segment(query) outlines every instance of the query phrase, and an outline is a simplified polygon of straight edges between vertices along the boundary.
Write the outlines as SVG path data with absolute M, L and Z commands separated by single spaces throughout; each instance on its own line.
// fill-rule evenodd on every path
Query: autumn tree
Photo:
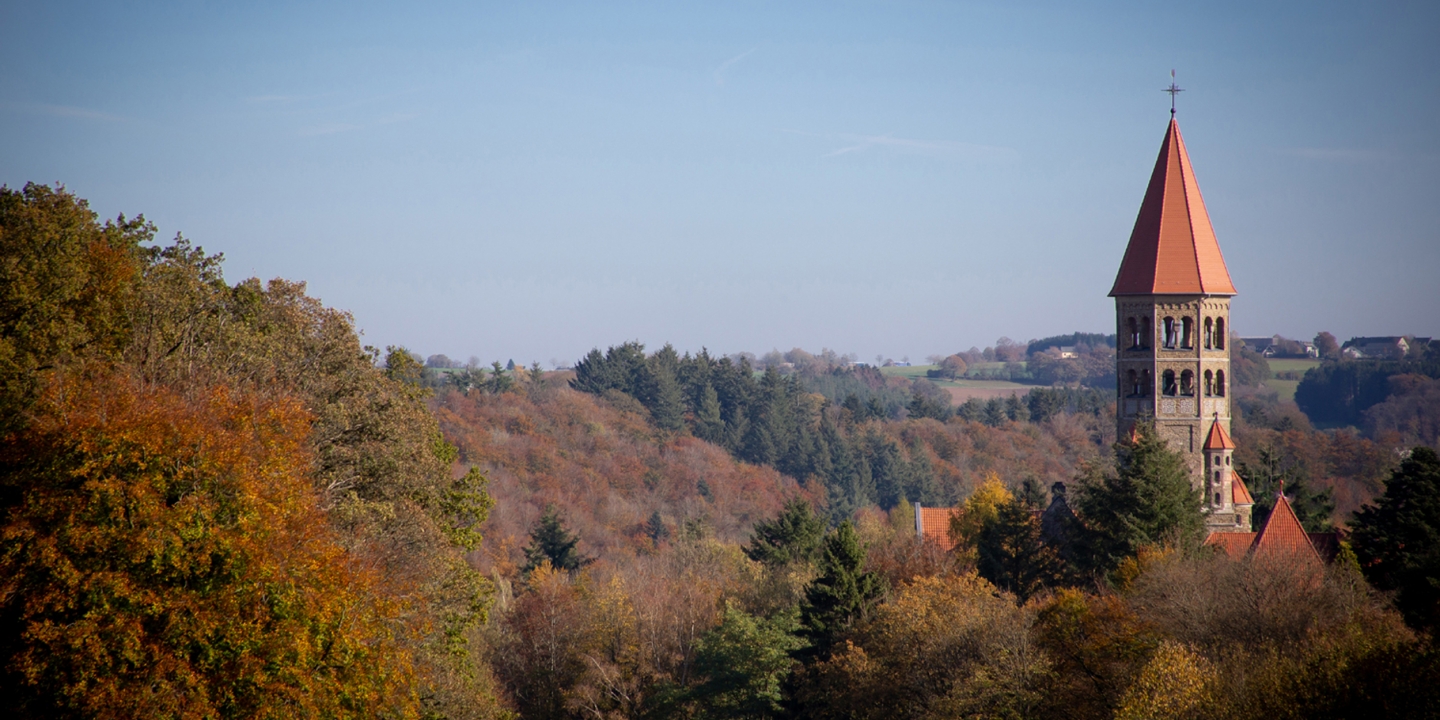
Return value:
M 33 425 L 0 446 L 7 472 L 3 476 L 4 521 L 0 533 L 0 654 L 7 658 L 2 691 L 10 708 L 23 714 L 98 717 L 225 717 L 411 714 L 418 709 L 409 655 L 394 636 L 391 621 L 398 608 L 373 574 L 360 568 L 335 540 L 307 476 L 309 415 L 291 398 L 262 399 L 218 387 L 194 399 L 99 367 L 69 372 L 49 383 Z
M 28 410 L 51 372 L 79 356 L 115 357 L 129 340 L 131 328 L 129 313 L 146 250 L 139 245 L 153 238 L 155 228 L 140 217 L 128 221 L 123 217 L 101 224 L 87 203 L 64 189 L 28 183 L 21 191 L 0 186 L 0 434 L 21 428 L 28 419 Z
M 1386 483 L 1384 494 L 1354 514 L 1351 542 L 1367 579 L 1378 589 L 1396 592 L 1396 603 L 1410 625 L 1430 630 L 1440 624 L 1440 459 L 1432 448 L 1416 447 Z
M 1125 558 L 1134 556 L 1142 546 L 1171 542 L 1182 544 L 1198 543 L 1204 531 L 1199 490 L 1192 487 L 1189 472 L 1182 457 L 1169 449 L 1151 425 L 1139 424 L 1132 440 L 1115 445 L 1116 471 L 1110 472 L 1093 467 L 1080 480 L 1080 491 L 1077 505 L 1085 530 L 1080 539 L 1082 563 L 1091 571 L 1110 572 Z

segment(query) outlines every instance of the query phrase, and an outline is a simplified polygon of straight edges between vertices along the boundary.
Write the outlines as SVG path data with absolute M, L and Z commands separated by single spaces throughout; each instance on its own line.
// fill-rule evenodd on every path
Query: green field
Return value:
M 1293 400 L 1299 380 L 1279 379 L 1275 376 L 1281 373 L 1292 372 L 1302 377 L 1306 371 L 1321 364 L 1321 361 L 1314 359 L 1272 359 L 1267 361 L 1272 372 L 1272 377 L 1265 385 L 1275 390 L 1280 400 L 1285 401 Z

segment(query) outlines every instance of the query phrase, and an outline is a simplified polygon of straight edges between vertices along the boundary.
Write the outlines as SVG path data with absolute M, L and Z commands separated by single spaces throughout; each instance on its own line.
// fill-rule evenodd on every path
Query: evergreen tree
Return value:
M 780 514 L 773 521 L 761 521 L 755 525 L 750 543 L 743 551 L 752 560 L 775 566 L 801 561 L 808 562 L 815 560 L 819 553 L 824 536 L 825 524 L 808 503 L 797 497 L 787 502 Z
M 849 521 L 844 521 L 825 538 L 819 576 L 807 588 L 801 610 L 801 634 L 812 642 L 811 657 L 827 655 L 834 643 L 868 614 L 883 592 L 883 580 L 873 572 L 864 571 L 865 550 Z
M 1440 458 L 1433 449 L 1417 446 L 1386 483 L 1384 494 L 1355 513 L 1351 543 L 1368 580 L 1381 591 L 1397 591 L 1396 602 L 1406 621 L 1414 627 L 1432 632 L 1440 623 Z
M 556 508 L 553 504 L 548 506 L 530 533 L 531 543 L 523 550 L 527 561 L 521 572 L 527 575 L 547 560 L 555 570 L 574 572 L 594 561 L 582 555 L 577 548 L 579 538 L 565 528 Z
M 720 624 L 702 637 L 695 654 L 695 671 L 703 680 L 686 694 L 686 699 L 698 704 L 701 718 L 718 720 L 724 718 L 751 720 L 783 717 L 784 684 L 795 662 L 789 654 L 803 647 L 804 642 L 793 634 L 795 623 L 793 612 L 770 618 L 757 618 L 732 605 L 727 604 Z
M 1003 590 L 1014 593 L 1021 604 L 1043 589 L 1059 584 L 1062 576 L 1062 564 L 1055 551 L 1042 542 L 1040 523 L 1021 499 L 1017 498 L 998 505 L 996 517 L 985 524 L 980 532 L 977 544 L 977 573 Z
M 1190 475 L 1182 457 L 1168 448 L 1151 425 L 1140 424 L 1134 442 L 1116 443 L 1115 448 L 1118 472 L 1112 474 L 1093 469 L 1081 479 L 1081 490 L 1077 503 L 1085 529 L 1081 541 L 1080 558 L 1087 571 L 1110 572 L 1125 558 L 1134 556 L 1142 546 L 1172 541 L 1188 544 L 1199 542 L 1203 536 L 1200 491 L 1192 487 Z

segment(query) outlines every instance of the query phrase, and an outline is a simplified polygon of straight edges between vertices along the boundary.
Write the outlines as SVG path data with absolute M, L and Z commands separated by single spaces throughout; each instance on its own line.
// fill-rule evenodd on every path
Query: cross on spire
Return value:
M 1184 89 L 1177 86 L 1175 82 L 1175 71 L 1172 69 L 1171 73 L 1172 81 L 1170 85 L 1161 91 L 1168 92 L 1171 96 L 1172 102 L 1171 112 L 1173 118 L 1176 112 L 1175 105 L 1175 96 L 1179 93 L 1184 91 Z

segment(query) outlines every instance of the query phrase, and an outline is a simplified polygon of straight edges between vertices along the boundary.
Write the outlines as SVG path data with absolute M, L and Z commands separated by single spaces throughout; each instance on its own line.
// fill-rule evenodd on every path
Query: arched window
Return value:
M 1130 337 L 1130 343 L 1129 347 L 1133 349 L 1138 349 L 1141 345 L 1140 334 L 1139 327 L 1135 318 L 1131 316 L 1127 322 L 1128 329 Z
M 1139 396 L 1141 393 L 1137 373 L 1133 370 L 1129 370 L 1127 373 L 1127 386 L 1129 389 L 1129 395 L 1133 397 Z
M 1174 348 L 1176 345 L 1176 324 L 1173 317 L 1165 317 L 1162 322 L 1163 336 L 1163 347 L 1168 348 Z
M 1217 492 L 1215 495 L 1215 505 L 1221 505 L 1222 503 L 1221 498 L 1221 494 Z M 1217 480 L 1218 483 L 1218 477 Z
M 1169 396 L 1173 396 L 1177 394 L 1178 388 L 1175 374 L 1173 370 L 1165 370 L 1162 375 L 1162 394 Z
M 1153 394 L 1153 381 L 1151 371 L 1148 369 L 1142 370 L 1141 393 L 1142 397 L 1147 397 Z
M 1180 341 L 1181 347 L 1188 349 L 1193 347 L 1193 319 L 1189 316 L 1181 318 L 1181 337 Z
M 1147 349 L 1151 347 L 1153 340 L 1152 321 L 1150 317 L 1146 316 L 1141 318 L 1141 347 Z
M 1194 396 L 1194 383 L 1195 377 L 1193 371 L 1186 370 L 1181 373 L 1180 380 L 1180 395 Z
M 1223 318 L 1217 318 L 1216 321 L 1214 341 L 1215 348 L 1222 350 L 1225 348 L 1226 337 L 1225 332 L 1225 322 Z
M 1206 370 L 1204 374 L 1204 392 L 1205 396 L 1209 397 L 1214 395 L 1214 375 L 1212 371 Z
M 1215 395 L 1219 397 L 1224 397 L 1226 392 L 1225 387 L 1225 374 L 1223 370 L 1216 371 Z
M 1214 323 L 1212 318 L 1206 318 L 1204 323 L 1203 336 L 1204 349 L 1213 349 L 1213 339 Z

